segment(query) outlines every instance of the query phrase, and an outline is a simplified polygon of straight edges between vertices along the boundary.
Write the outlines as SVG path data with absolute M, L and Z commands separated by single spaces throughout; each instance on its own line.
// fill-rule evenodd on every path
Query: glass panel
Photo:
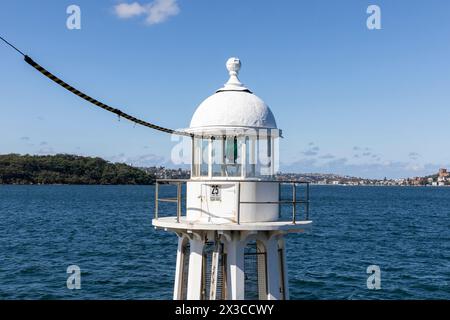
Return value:
M 200 139 L 194 138 L 193 142 L 194 144 L 192 150 L 192 177 L 198 177 L 199 175 L 200 156 L 201 152 L 200 145 Z
M 212 177 L 240 177 L 242 174 L 241 169 L 242 171 L 242 149 L 245 142 L 245 138 L 239 138 L 231 136 L 232 137 L 216 137 L 211 140 L 212 172 Z
M 275 133 L 273 136 L 269 130 L 258 130 L 258 132 L 248 133 L 248 137 L 237 137 L 233 136 L 223 137 L 216 137 L 210 140 L 206 139 L 194 139 L 192 174 L 193 178 L 200 176 L 204 177 L 208 176 L 209 170 L 208 166 L 209 162 L 209 152 L 211 152 L 212 164 L 211 163 L 212 170 L 211 175 L 214 177 L 239 177 L 243 174 L 247 177 L 270 178 L 278 168 L 274 163 L 278 163 L 278 137 Z M 245 164 L 243 164 L 242 149 L 245 145 Z M 241 165 L 246 165 L 243 169 Z M 244 170 L 244 173 L 240 172 Z
M 227 137 L 225 143 L 225 176 L 230 177 L 236 177 L 241 176 L 241 154 L 242 142 L 243 144 L 242 138 L 238 139 L 237 137 Z
M 207 139 L 201 139 L 201 155 L 200 172 L 200 176 L 205 177 L 203 176 L 208 176 L 208 169 L 209 151 L 209 147 L 208 149 L 209 144 L 209 140 Z
M 257 153 L 256 142 L 257 144 L 256 136 L 248 136 L 250 137 L 246 137 L 246 177 L 256 177 L 256 169 L 257 157 L 256 151 Z
M 272 163 L 271 158 L 272 147 L 271 144 L 271 138 L 266 130 L 260 130 L 258 140 L 258 153 L 257 166 L 256 171 L 258 176 L 267 177 L 272 175 L 271 168 Z
M 215 138 L 212 142 L 212 158 L 213 162 L 212 165 L 212 176 L 216 177 L 220 177 L 225 176 L 225 162 L 224 158 L 225 154 L 224 139 L 219 138 Z

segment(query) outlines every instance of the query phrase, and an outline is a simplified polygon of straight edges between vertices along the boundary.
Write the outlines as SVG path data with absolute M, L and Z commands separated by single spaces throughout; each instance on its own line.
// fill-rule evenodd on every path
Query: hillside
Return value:
M 141 184 L 148 185 L 154 182 L 154 175 L 145 172 L 141 170 L 122 163 L 111 163 L 99 158 L 85 157 L 73 155 L 63 154 L 41 156 L 29 155 L 7 154 L 9 155 L 0 155 L 0 184 L 106 184 L 110 185 L 125 184 Z

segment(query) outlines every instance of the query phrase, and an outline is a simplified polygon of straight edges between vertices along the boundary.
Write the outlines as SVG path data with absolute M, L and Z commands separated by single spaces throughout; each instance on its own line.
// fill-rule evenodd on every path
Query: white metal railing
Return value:
M 206 185 L 217 185 L 234 183 L 236 190 L 236 223 L 240 225 L 241 215 L 241 204 L 279 204 L 279 215 L 281 218 L 281 206 L 290 204 L 292 207 L 292 222 L 294 225 L 297 221 L 297 205 L 301 204 L 305 204 L 305 220 L 309 220 L 309 206 L 310 202 L 309 198 L 310 194 L 310 183 L 305 181 L 290 180 L 288 181 L 272 181 L 270 180 L 262 182 L 271 183 L 279 183 L 279 201 L 241 201 L 241 184 L 248 181 L 236 180 L 210 180 L 205 182 Z M 191 180 L 187 179 L 157 179 L 155 187 L 155 209 L 154 218 L 159 219 L 159 202 L 177 203 L 177 210 L 176 221 L 179 222 L 182 214 L 182 185 Z M 177 189 L 176 197 L 168 198 L 159 198 L 160 184 L 171 185 L 175 185 Z M 288 200 L 281 200 L 281 185 L 287 184 L 292 186 L 292 199 Z M 297 198 L 297 185 L 305 185 L 305 196 L 302 200 Z
M 158 220 L 159 210 L 159 202 L 163 202 L 176 203 L 177 205 L 177 214 L 176 218 L 177 222 L 180 222 L 181 213 L 182 209 L 182 185 L 189 181 L 185 179 L 157 179 L 155 186 L 155 213 L 154 218 Z M 175 185 L 177 186 L 177 193 L 176 198 L 159 198 L 159 188 L 160 184 L 164 184 Z

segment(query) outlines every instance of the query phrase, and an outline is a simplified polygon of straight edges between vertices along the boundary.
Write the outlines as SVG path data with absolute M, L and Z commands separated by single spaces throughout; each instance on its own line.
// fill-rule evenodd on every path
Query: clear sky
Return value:
M 0 12 L 0 33 L 52 72 L 76 87 L 98 99 L 143 119 L 172 128 L 186 128 L 197 105 L 227 81 L 225 62 L 229 56 L 238 56 L 243 63 L 239 79 L 270 106 L 285 137 L 281 143 L 282 170 L 301 172 L 328 172 L 368 177 L 404 177 L 435 173 L 440 166 L 450 167 L 450 1 L 363 1 L 165 0 L 142 0 L 135 3 L 120 1 L 57 0 L 27 1 L 2 1 Z M 0 154 L 11 153 L 47 154 L 68 153 L 97 156 L 138 165 L 170 164 L 170 152 L 174 144 L 168 135 L 133 125 L 87 103 L 52 83 L 31 68 L 13 50 L 0 45 Z M 69 30 L 66 26 L 67 6 L 75 4 L 81 8 L 81 30 Z M 366 8 L 373 3 L 381 8 L 381 30 L 368 30 Z

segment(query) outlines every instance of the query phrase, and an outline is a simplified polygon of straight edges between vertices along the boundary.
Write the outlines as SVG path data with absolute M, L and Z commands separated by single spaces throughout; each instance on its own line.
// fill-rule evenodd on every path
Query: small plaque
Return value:
M 210 188 L 210 201 L 221 201 L 221 190 L 219 185 L 211 185 Z

